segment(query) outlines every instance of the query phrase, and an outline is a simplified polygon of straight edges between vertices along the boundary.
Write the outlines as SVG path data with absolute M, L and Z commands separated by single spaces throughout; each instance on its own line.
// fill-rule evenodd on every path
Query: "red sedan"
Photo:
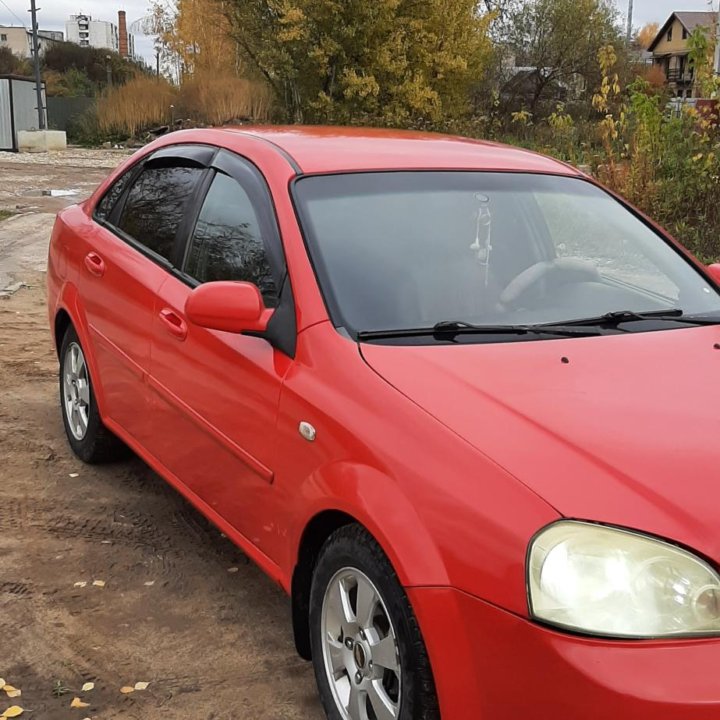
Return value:
M 59 358 L 62 414 L 70 446 L 86 462 L 108 461 L 127 445 L 192 502 L 292 596 L 292 625 L 299 654 L 313 661 L 322 703 L 332 720 L 516 720 L 523 718 L 695 720 L 720 718 L 720 493 L 717 476 L 720 465 L 720 300 L 717 269 L 703 267 L 655 225 L 570 166 L 522 150 L 443 136 L 344 129 L 263 128 L 189 131 L 171 134 L 130 157 L 87 201 L 60 213 L 53 233 L 48 266 L 49 313 Z

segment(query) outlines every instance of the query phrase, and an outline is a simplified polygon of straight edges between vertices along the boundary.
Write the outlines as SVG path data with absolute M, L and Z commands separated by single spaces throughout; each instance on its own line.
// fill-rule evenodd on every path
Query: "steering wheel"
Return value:
M 598 281 L 601 277 L 595 265 L 588 261 L 576 258 L 557 258 L 551 261 L 542 261 L 531 266 L 512 279 L 502 292 L 499 299 L 501 305 L 509 310 L 517 308 L 522 297 L 531 289 L 546 279 L 552 279 L 554 285 L 566 284 L 573 282 L 579 282 Z

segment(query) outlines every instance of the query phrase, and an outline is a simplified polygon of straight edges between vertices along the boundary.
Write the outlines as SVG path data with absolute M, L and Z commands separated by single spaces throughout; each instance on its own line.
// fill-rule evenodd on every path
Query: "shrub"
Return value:
M 610 47 L 601 49 L 599 60 L 602 80 L 593 100 L 596 113 L 594 118 L 585 122 L 574 120 L 561 107 L 548 118 L 525 123 L 529 113 L 515 113 L 510 135 L 500 135 L 499 139 L 548 154 L 577 165 L 587 165 L 598 179 L 656 220 L 705 263 L 720 260 L 720 203 L 716 200 L 720 194 L 720 128 L 717 123 L 717 114 L 698 111 L 688 106 L 679 114 L 668 109 L 666 92 L 655 85 L 651 78 L 639 76 L 627 87 L 622 88 L 616 69 L 617 58 Z
M 596 107 L 606 115 L 598 124 L 603 149 L 588 160 L 595 166 L 599 179 L 658 221 L 703 261 L 720 259 L 720 204 L 716 201 L 720 190 L 720 131 L 712 114 L 702 114 L 688 106 L 679 115 L 668 110 L 665 96 L 661 94 L 646 80 L 638 78 L 624 92 L 617 86 L 611 52 L 606 51 L 601 60 L 603 83 L 596 99 Z
M 96 105 L 92 107 L 83 113 L 72 118 L 69 122 L 66 130 L 68 141 L 74 144 L 89 147 L 96 147 L 107 141 L 114 142 L 123 142 L 128 135 L 117 131 L 109 133 L 100 129 Z
M 51 44 L 42 56 L 45 71 L 52 71 L 59 74 L 64 74 L 73 69 L 84 74 L 94 86 L 105 86 L 107 82 L 107 70 L 109 65 L 111 72 L 113 84 L 121 84 L 140 74 L 149 72 L 143 62 L 130 61 L 121 57 L 118 53 L 105 49 L 82 47 L 71 42 L 57 42 Z
M 43 74 L 43 79 L 45 83 L 48 96 L 69 97 L 89 97 L 95 94 L 95 88 L 92 82 L 85 72 L 76 68 L 71 68 L 64 73 L 60 73 L 53 70 L 46 70 Z
M 30 76 L 32 72 L 31 63 L 27 60 L 16 56 L 8 46 L 0 46 L 0 74 L 12 74 L 24 76 Z

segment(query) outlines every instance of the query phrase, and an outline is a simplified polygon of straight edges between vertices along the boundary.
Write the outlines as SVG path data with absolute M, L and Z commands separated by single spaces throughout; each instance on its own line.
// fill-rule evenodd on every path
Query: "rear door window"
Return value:
M 113 184 L 100 201 L 96 207 L 95 212 L 95 218 L 100 221 L 106 222 L 110 220 L 114 207 L 129 184 L 130 181 L 134 175 L 134 167 L 124 174 Z
M 152 165 L 144 168 L 129 191 L 117 225 L 123 232 L 159 256 L 171 262 L 174 260 L 175 237 L 194 192 L 204 172 L 203 168 L 172 165 L 156 166 Z

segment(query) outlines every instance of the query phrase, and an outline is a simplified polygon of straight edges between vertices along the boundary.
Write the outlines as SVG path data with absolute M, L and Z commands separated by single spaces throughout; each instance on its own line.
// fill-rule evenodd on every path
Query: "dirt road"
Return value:
M 294 654 L 287 598 L 229 542 L 137 458 L 106 467 L 87 467 L 73 457 L 65 441 L 58 408 L 57 367 L 47 328 L 42 269 L 52 213 L 66 200 L 32 194 L 47 187 L 78 188 L 82 198 L 119 158 L 109 155 L 104 167 L 83 164 L 41 165 L 0 158 L 0 209 L 24 205 L 23 214 L 0 222 L 0 290 L 20 280 L 28 285 L 0 300 L 0 634 L 0 677 L 23 692 L 12 700 L 0 691 L 0 710 L 19 704 L 30 719 L 244 720 L 321 719 L 311 668 Z M 119 689 L 148 681 L 148 688 L 124 694 Z M 75 696 L 90 705 L 71 709 Z M 80 691 L 86 682 L 95 683 L 92 691 Z

